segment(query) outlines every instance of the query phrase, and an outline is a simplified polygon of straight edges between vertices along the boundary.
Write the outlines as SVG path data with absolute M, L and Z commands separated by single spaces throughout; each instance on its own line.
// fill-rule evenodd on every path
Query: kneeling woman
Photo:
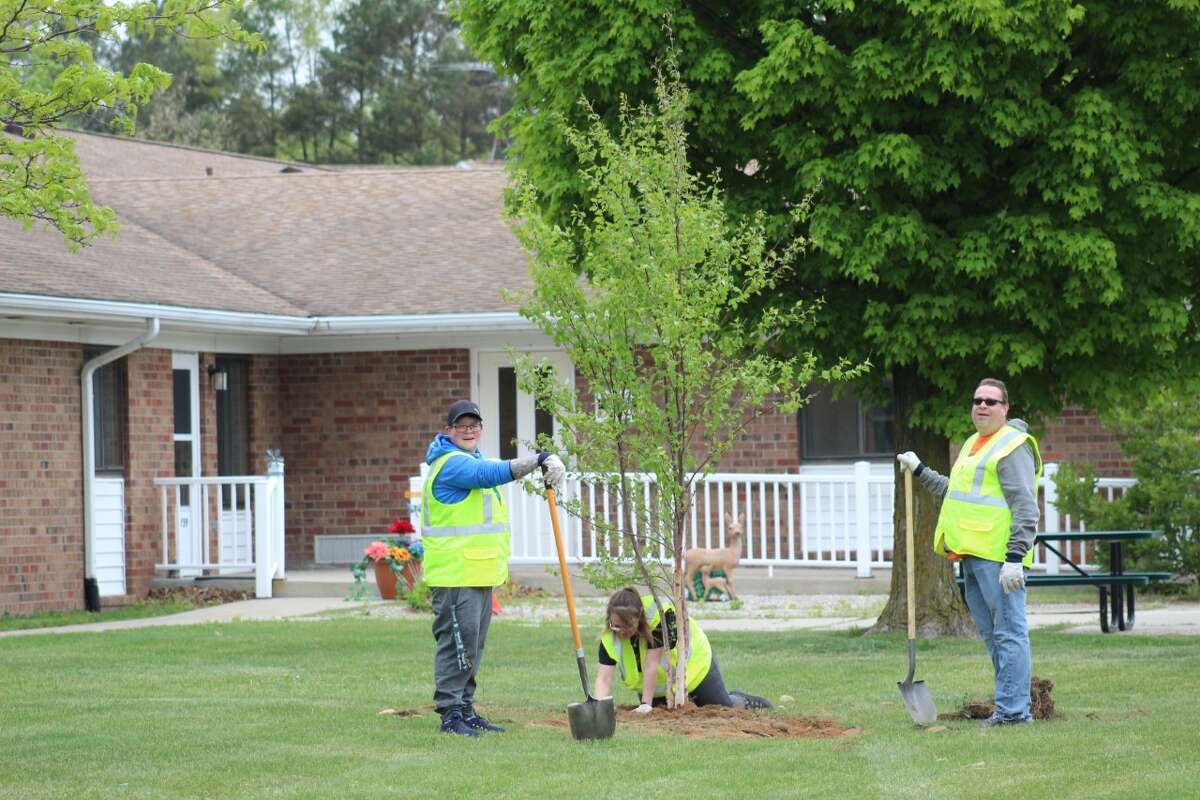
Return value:
M 664 646 L 659 614 L 651 594 L 641 598 L 634 588 L 624 588 L 611 597 L 606 610 L 606 629 L 600 640 L 599 661 L 594 696 L 600 698 L 611 696 L 614 676 L 618 671 L 625 686 L 641 694 L 637 712 L 648 713 L 653 706 L 666 704 L 667 674 L 663 658 L 665 654 L 673 666 L 678 662 L 675 610 L 668 602 L 664 608 L 669 640 Z M 763 698 L 738 692 L 727 692 L 717 661 L 706 636 L 694 619 L 689 618 L 691 653 L 686 669 L 686 686 L 689 699 L 698 706 L 711 705 L 753 708 L 770 707 L 770 703 Z

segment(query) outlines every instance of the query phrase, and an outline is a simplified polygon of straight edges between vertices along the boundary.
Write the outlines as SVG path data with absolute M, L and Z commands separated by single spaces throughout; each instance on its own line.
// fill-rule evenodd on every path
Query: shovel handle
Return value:
M 582 647 L 569 573 L 562 538 L 557 507 L 554 490 L 547 486 L 546 494 L 555 541 L 557 553 L 573 638 L 574 645 L 578 656 L 582 654 Z
M 904 468 L 905 508 L 906 528 L 905 532 L 906 548 L 906 576 L 907 636 L 910 641 L 915 639 L 916 633 L 915 592 L 913 525 L 913 498 L 912 475 L 910 470 Z

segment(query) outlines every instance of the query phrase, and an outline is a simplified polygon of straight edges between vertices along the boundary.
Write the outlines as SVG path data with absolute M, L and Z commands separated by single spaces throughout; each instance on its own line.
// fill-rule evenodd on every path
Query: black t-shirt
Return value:
M 668 631 L 669 649 L 674 649 L 678 639 L 675 613 L 673 609 L 667 609 L 664 614 Z M 651 631 L 651 641 L 648 649 L 655 649 L 663 647 L 662 638 L 662 624 L 654 626 Z M 616 662 L 608 653 L 601 642 L 599 646 L 599 664 L 604 665 L 615 666 Z M 638 671 L 642 670 L 640 658 L 641 648 L 635 647 L 633 650 Z

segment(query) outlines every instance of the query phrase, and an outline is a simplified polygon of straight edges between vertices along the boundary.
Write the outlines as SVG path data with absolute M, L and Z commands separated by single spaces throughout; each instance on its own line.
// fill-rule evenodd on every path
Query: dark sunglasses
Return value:
M 990 398 L 974 397 L 972 401 L 974 406 L 978 406 L 986 404 L 989 408 L 1006 402 L 1002 400 Z

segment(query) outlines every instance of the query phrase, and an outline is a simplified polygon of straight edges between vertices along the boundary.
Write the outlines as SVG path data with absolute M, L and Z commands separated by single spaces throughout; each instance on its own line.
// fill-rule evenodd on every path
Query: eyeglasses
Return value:
M 972 401 L 974 406 L 978 406 L 986 404 L 989 408 L 1000 404 L 1005 404 L 1004 400 L 980 397 L 974 397 Z
M 482 422 L 475 422 L 477 423 L 455 424 L 452 426 L 455 430 L 461 433 L 477 431 L 482 430 Z

